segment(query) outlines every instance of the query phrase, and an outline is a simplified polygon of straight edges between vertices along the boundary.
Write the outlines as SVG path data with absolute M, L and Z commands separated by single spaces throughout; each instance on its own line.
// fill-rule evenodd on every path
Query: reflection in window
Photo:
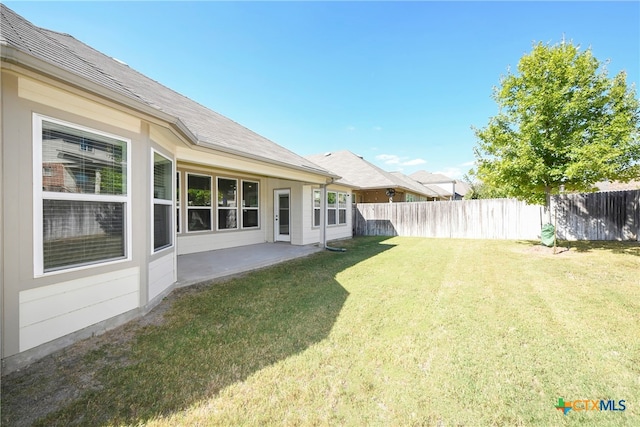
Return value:
M 39 138 L 35 147 L 42 159 L 41 170 L 42 187 L 40 192 L 42 207 L 41 215 L 42 223 L 42 247 L 37 248 L 42 258 L 42 269 L 39 274 L 61 269 L 107 261 L 126 257 L 126 215 L 128 207 L 127 198 L 127 141 L 97 132 L 37 116 L 33 119 L 39 128 Z
M 211 176 L 192 174 L 187 174 L 188 199 L 187 212 L 187 231 L 198 231 L 211 230 L 212 217 L 211 200 Z
M 172 227 L 171 214 L 173 206 L 172 197 L 172 184 L 173 164 L 171 160 L 153 151 L 154 158 L 153 177 L 154 188 L 153 195 L 153 210 L 154 214 L 153 218 L 154 252 L 172 245 Z
M 242 181 L 242 228 L 255 228 L 259 226 L 259 186 L 258 182 L 246 181 Z
M 218 192 L 218 230 L 235 229 L 238 227 L 237 220 L 237 213 L 238 209 L 237 198 L 237 179 L 217 178 Z

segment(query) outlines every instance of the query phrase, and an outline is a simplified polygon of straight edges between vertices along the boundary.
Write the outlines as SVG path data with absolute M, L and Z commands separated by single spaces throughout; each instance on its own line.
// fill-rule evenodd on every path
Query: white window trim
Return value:
M 322 189 L 312 189 L 312 198 L 311 202 L 312 206 L 312 228 L 320 228 L 322 225 L 322 193 L 323 195 Z M 320 202 L 320 207 L 316 207 L 315 204 L 315 193 L 319 193 L 320 197 L 319 197 L 321 204 Z M 320 211 L 320 217 L 319 222 L 316 226 L 315 221 L 315 213 L 316 209 Z
M 349 204 L 348 200 L 350 196 L 350 193 L 336 190 L 327 190 L 325 193 L 325 198 L 328 199 L 329 192 L 336 194 L 336 202 L 334 207 L 330 207 L 327 200 L 324 203 L 325 211 L 324 219 L 326 227 L 335 227 L 348 225 L 348 214 Z M 322 201 L 322 195 L 323 193 L 321 189 L 312 189 L 312 228 L 320 228 L 322 225 L 322 219 L 320 220 L 321 224 L 315 225 L 315 211 L 318 210 L 322 213 L 323 206 Z M 336 224 L 328 224 L 329 217 L 328 213 L 331 209 L 335 212 Z M 316 193 L 320 193 L 321 204 L 320 208 L 315 207 L 315 200 L 314 198 Z M 339 201 L 340 195 L 344 195 L 346 201 L 345 208 L 340 208 L 340 204 Z M 345 222 L 340 222 L 340 211 L 345 210 Z
M 336 225 L 342 226 L 347 225 L 348 221 L 347 219 L 348 211 L 347 213 L 348 207 L 348 197 L 349 199 L 348 193 L 344 192 L 337 192 L 337 216 L 336 221 L 337 221 Z M 340 213 L 341 209 L 345 211 L 345 222 L 340 222 Z M 345 207 L 343 208 L 340 207 L 340 196 L 343 195 L 345 200 L 345 204 L 344 202 Z
M 240 213 L 239 208 L 240 203 L 242 194 L 238 187 L 239 182 L 238 178 L 234 178 L 223 176 L 216 176 L 215 199 L 215 215 L 216 231 L 227 232 L 236 231 L 240 229 L 240 225 L 241 219 L 239 216 Z M 222 207 L 218 205 L 219 179 L 231 180 L 236 182 L 236 207 Z M 225 228 L 221 229 L 219 222 L 218 210 L 234 210 L 235 208 L 236 214 L 236 228 Z M 213 206 L 213 199 L 212 204 Z
M 189 176 L 193 176 L 208 177 L 212 182 L 214 178 L 210 175 L 202 173 L 198 173 L 186 172 L 184 189 L 187 191 L 183 193 L 186 195 L 186 199 L 182 194 L 182 199 L 185 199 L 186 207 L 186 212 L 183 214 L 186 219 L 187 220 L 183 222 L 187 224 L 186 225 L 184 232 L 189 234 L 194 233 L 205 233 L 213 231 L 213 225 L 215 220 L 213 207 L 214 205 L 214 189 L 212 184 L 210 187 L 211 194 L 210 199 L 210 204 L 209 208 L 211 217 L 210 221 L 211 221 L 210 225 L 211 227 L 207 230 L 201 230 L 189 231 L 189 209 L 201 209 L 203 210 L 207 208 L 206 206 L 197 206 L 189 207 Z M 184 191 L 182 187 L 180 191 Z M 216 205 L 217 203 L 217 195 L 216 197 Z
M 338 222 L 338 214 L 339 216 L 338 207 L 338 192 L 334 190 L 329 191 L 328 189 L 326 193 L 327 194 L 326 207 L 327 212 L 326 217 L 326 225 L 329 227 L 334 227 L 339 225 Z M 330 193 L 336 194 L 335 195 L 335 203 L 333 207 L 331 207 L 328 201 L 328 197 Z M 329 224 L 329 214 L 328 214 L 331 209 L 335 212 L 335 223 L 331 224 Z
M 32 121 L 33 175 L 33 237 L 34 259 L 34 277 L 41 277 L 72 272 L 130 261 L 132 257 L 132 214 L 131 201 L 132 197 L 131 176 L 131 140 L 120 136 L 35 113 L 33 113 Z M 127 161 L 126 180 L 127 195 L 105 195 L 47 192 L 42 190 L 42 128 L 43 120 L 83 131 L 119 140 L 126 144 Z M 43 198 L 50 200 L 91 201 L 124 203 L 126 212 L 125 217 L 125 254 L 123 258 L 94 262 L 77 266 L 73 266 L 44 273 L 43 211 Z
M 175 171 L 174 175 L 176 178 L 174 192 L 176 198 L 175 209 L 176 213 L 175 218 L 175 225 L 176 234 L 183 234 L 184 228 L 182 224 L 183 214 L 179 211 L 181 211 L 181 201 L 184 197 L 182 193 L 183 193 L 183 189 L 181 185 L 181 172 L 176 169 L 178 168 L 174 166 Z
M 259 181 L 250 180 L 246 179 L 241 179 L 241 186 L 240 199 L 241 201 L 245 199 L 244 192 L 244 182 L 252 183 L 257 185 L 257 192 L 258 192 L 257 196 L 258 206 L 256 207 L 248 207 L 240 206 L 240 210 L 253 210 L 257 211 L 258 215 L 258 226 L 252 226 L 244 227 L 244 218 L 242 214 L 239 216 L 241 224 L 241 229 L 245 230 L 249 230 L 260 229 L 261 222 L 260 219 L 260 205 L 261 207 L 260 198 L 260 191 L 261 185 Z
M 150 202 L 151 210 L 150 215 L 151 233 L 150 237 L 151 241 L 151 255 L 173 248 L 175 244 L 174 231 L 176 228 L 175 222 L 176 220 L 174 199 L 175 197 L 175 183 L 173 178 L 176 176 L 176 172 L 175 161 L 157 150 L 151 147 L 151 164 L 150 168 L 151 174 L 151 181 Z M 171 162 L 171 189 L 170 189 L 172 197 L 169 199 L 158 199 L 154 197 L 154 181 L 155 153 Z M 170 212 L 171 217 L 170 244 L 162 247 L 156 250 L 154 247 L 155 231 L 155 216 L 154 206 L 157 204 L 166 205 L 171 207 Z

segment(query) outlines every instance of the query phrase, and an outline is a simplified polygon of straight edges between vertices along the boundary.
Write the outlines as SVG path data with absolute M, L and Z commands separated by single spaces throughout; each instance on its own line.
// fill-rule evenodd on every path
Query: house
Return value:
M 35 26 L 4 5 L 0 5 L 1 89 L 1 160 L 0 190 L 2 331 L 1 348 L 3 364 L 9 371 L 76 341 L 145 314 L 176 286 L 179 255 L 270 242 L 298 245 L 316 244 L 351 236 L 351 187 L 335 183 L 338 176 L 221 115 L 164 86 L 70 36 Z
M 335 182 L 353 187 L 354 203 L 410 202 L 417 201 L 438 200 L 443 199 L 443 192 L 429 186 L 425 186 L 400 173 L 391 173 L 383 170 L 367 161 L 362 157 L 346 150 L 308 156 L 307 159 L 342 177 Z
M 431 187 L 438 187 L 445 190 L 446 198 L 452 200 L 461 200 L 470 189 L 467 183 L 453 179 L 442 174 L 435 174 L 422 170 L 411 174 L 410 177 L 421 184 Z

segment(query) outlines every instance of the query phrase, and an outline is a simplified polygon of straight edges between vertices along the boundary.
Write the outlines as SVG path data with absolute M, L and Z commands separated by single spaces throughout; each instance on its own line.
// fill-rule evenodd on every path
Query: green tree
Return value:
M 548 205 L 550 195 L 558 193 L 562 186 L 568 191 L 592 192 L 596 182 L 606 179 L 626 182 L 640 175 L 640 145 L 639 136 L 640 110 L 634 87 L 627 87 L 625 71 L 610 79 L 605 69 L 592 54 L 591 50 L 581 51 L 579 46 L 563 42 L 556 45 L 534 44 L 532 52 L 523 56 L 518 63 L 517 74 L 509 73 L 501 79 L 501 87 L 494 88 L 493 96 L 499 107 L 499 113 L 489 120 L 487 127 L 475 131 L 478 142 L 475 152 L 477 164 L 474 174 L 489 187 L 504 190 L 508 195 L 528 202 Z
M 463 176 L 463 180 L 469 187 L 469 191 L 464 195 L 464 200 L 486 199 L 503 198 L 508 197 L 507 191 L 496 187 L 492 187 L 486 183 L 479 180 L 475 177 L 475 171 L 471 169 L 470 173 Z

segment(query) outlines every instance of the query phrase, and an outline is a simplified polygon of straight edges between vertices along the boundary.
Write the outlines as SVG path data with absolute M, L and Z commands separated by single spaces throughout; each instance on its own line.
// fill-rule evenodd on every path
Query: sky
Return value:
M 534 43 L 557 44 L 564 39 L 591 51 L 612 77 L 623 69 L 630 85 L 640 82 L 640 2 L 529 2 L 485 1 L 340 2 L 21 2 L 5 1 L 6 5 L 35 25 L 68 34 L 232 120 L 303 156 L 347 149 L 387 171 L 400 171 L 408 175 L 421 169 L 461 179 L 473 165 L 476 142 L 473 129 L 485 127 L 498 110 L 491 93 L 504 74 L 517 71 L 518 59 L 530 52 Z

